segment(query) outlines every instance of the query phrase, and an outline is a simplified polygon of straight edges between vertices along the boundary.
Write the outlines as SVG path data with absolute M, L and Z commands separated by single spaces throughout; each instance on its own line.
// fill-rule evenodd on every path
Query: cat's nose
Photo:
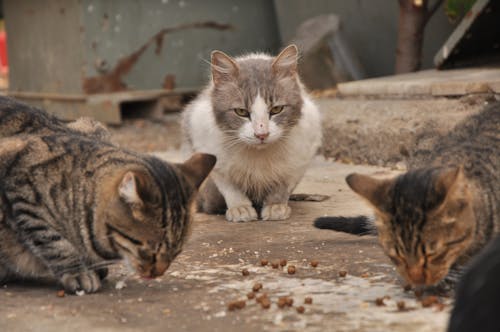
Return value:
M 426 279 L 424 271 L 422 267 L 420 266 L 412 266 L 407 268 L 407 272 L 410 279 L 414 284 L 419 285 L 425 284 Z
M 254 133 L 255 137 L 263 141 L 264 140 L 269 136 L 269 132 L 264 132 L 266 133 L 258 133 L 260 134 Z

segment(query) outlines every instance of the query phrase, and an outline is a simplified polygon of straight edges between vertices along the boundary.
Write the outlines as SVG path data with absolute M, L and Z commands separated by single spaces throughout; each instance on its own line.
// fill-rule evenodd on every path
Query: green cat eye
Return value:
M 235 108 L 234 111 L 238 116 L 245 117 L 249 117 L 249 112 L 247 110 L 240 108 Z
M 282 112 L 284 108 L 284 106 L 275 106 L 270 109 L 270 115 L 274 115 L 278 114 Z

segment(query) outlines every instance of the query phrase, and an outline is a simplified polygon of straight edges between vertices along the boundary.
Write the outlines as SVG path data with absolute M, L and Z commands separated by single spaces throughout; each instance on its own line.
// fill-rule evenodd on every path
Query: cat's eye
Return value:
M 239 108 L 235 108 L 234 111 L 238 116 L 243 117 L 248 117 L 250 116 L 249 112 L 245 109 Z
M 278 114 L 282 112 L 284 108 L 284 106 L 275 106 L 271 108 L 269 112 L 270 112 L 270 115 L 274 115 Z

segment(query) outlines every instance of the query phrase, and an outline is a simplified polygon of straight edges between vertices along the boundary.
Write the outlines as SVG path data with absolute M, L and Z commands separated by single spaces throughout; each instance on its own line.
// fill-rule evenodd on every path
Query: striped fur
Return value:
M 390 180 L 380 180 L 358 174 L 351 174 L 346 179 L 350 187 L 368 201 L 373 206 L 376 216 L 375 224 L 378 231 L 380 241 L 386 253 L 395 264 L 399 272 L 409 283 L 417 285 L 434 285 L 445 279 L 456 280 L 454 276 L 459 275 L 464 265 L 500 231 L 500 103 L 495 103 L 474 116 L 470 117 L 460 124 L 448 135 L 442 138 L 432 151 L 420 151 L 412 158 L 410 171 Z M 334 223 L 328 226 L 323 219 L 323 228 L 337 229 L 336 220 L 330 220 Z
M 98 140 L 92 133 L 87 137 L 84 132 L 67 127 L 62 123 L 40 111 L 34 113 L 33 123 L 43 123 L 38 128 L 25 126 L 23 131 L 18 130 L 21 126 L 10 132 L 13 136 L 8 137 L 9 129 L 3 120 L 7 115 L 0 109 L 0 180 L 0 280 L 23 278 L 55 277 L 69 293 L 81 289 L 87 292 L 96 292 L 100 287 L 100 278 L 106 274 L 104 268 L 120 259 L 126 259 L 142 277 L 154 277 L 162 275 L 172 261 L 180 252 L 189 230 L 192 204 L 196 191 L 215 163 L 215 156 L 197 154 L 183 164 L 173 165 L 150 156 L 141 155 L 120 149 L 105 141 Z M 15 110 L 15 104 L 9 110 Z

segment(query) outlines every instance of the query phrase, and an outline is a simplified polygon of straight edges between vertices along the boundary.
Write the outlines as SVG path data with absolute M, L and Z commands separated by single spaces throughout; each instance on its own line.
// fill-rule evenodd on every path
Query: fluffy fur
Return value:
M 215 156 L 198 154 L 183 164 L 173 165 L 153 157 L 125 151 L 99 139 L 103 127 L 88 120 L 77 121 L 69 127 L 44 112 L 10 100 L 4 100 L 9 107 L 0 107 L 0 280 L 54 278 L 69 292 L 80 290 L 95 292 L 101 287 L 101 280 L 106 274 L 105 266 L 122 259 L 127 260 L 141 276 L 150 278 L 162 275 L 181 250 L 188 233 L 191 218 L 190 207 L 198 188 L 215 163 Z
M 262 54 L 252 54 L 234 59 L 218 51 L 212 53 L 212 80 L 204 90 L 184 111 L 183 123 L 188 143 L 193 151 L 213 154 L 217 156 L 218 163 L 201 192 L 199 205 L 202 211 L 209 213 L 225 213 L 227 221 L 247 221 L 257 219 L 260 211 L 260 217 L 265 220 L 278 220 L 288 218 L 291 212 L 288 202 L 290 194 L 298 183 L 319 146 L 321 139 L 320 113 L 305 91 L 297 74 L 297 49 L 293 45 L 286 48 L 275 58 Z
M 478 114 L 467 119 L 455 128 L 435 146 L 433 150 L 425 153 L 419 153 L 412 159 L 410 171 L 393 179 L 381 180 L 359 174 L 351 174 L 346 179 L 349 186 L 372 205 L 376 215 L 375 224 L 383 249 L 395 264 L 399 273 L 411 284 L 430 286 L 438 283 L 445 278 L 453 284 L 464 265 L 500 231 L 500 102 L 489 106 Z M 321 227 L 348 232 L 359 227 L 345 228 L 345 221 L 334 217 L 330 220 L 321 219 Z

